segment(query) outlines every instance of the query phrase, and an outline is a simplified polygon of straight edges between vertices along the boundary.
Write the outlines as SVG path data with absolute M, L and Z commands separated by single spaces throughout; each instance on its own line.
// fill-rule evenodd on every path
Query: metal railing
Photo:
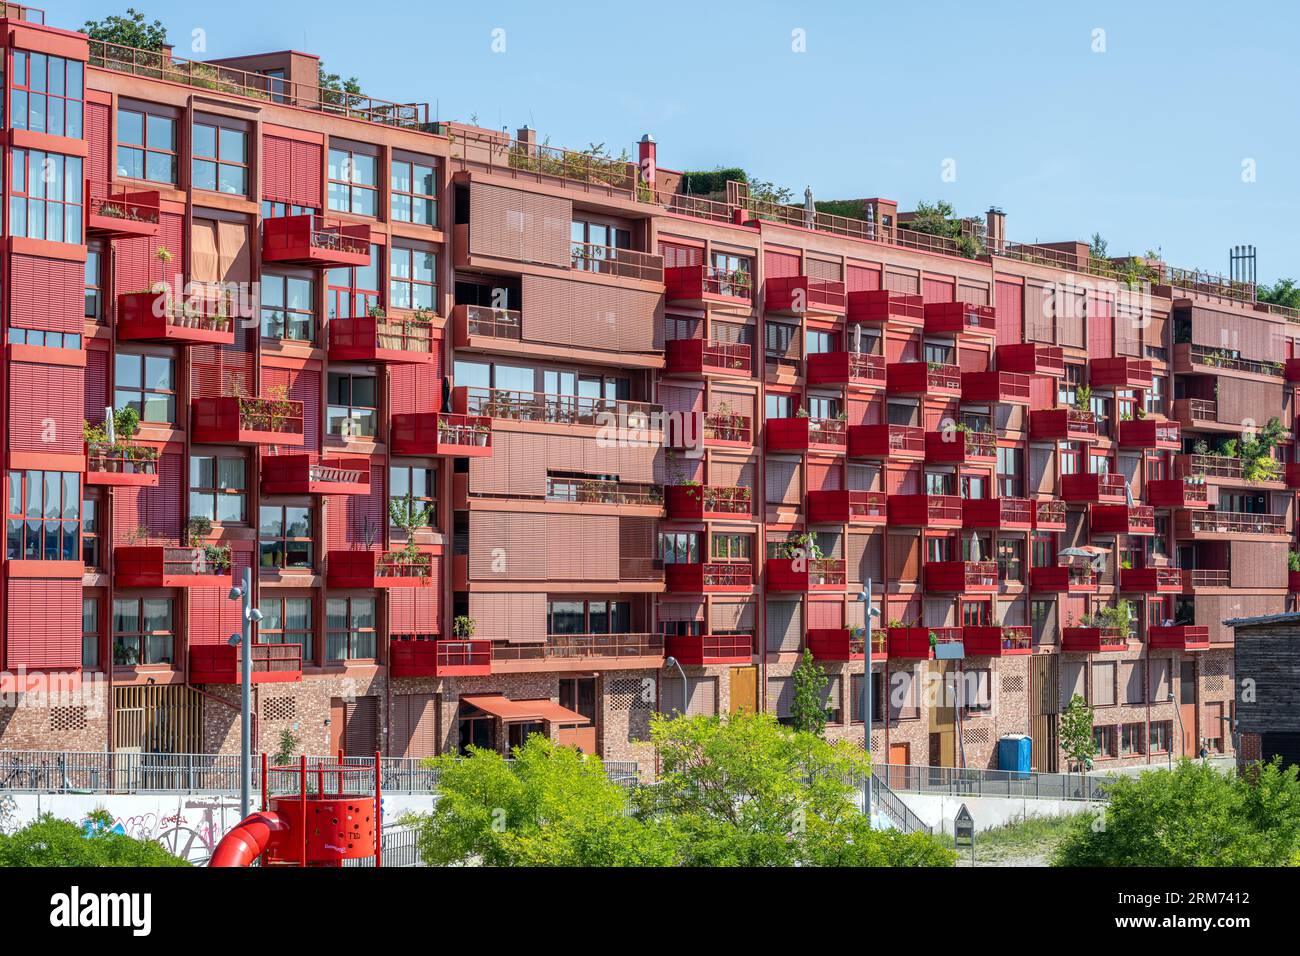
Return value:
M 601 274 L 660 283 L 664 281 L 663 256 L 619 247 L 579 242 L 572 242 L 571 247 L 571 265 L 573 269 Z
M 664 638 L 662 634 L 643 633 L 632 634 L 549 635 L 545 643 L 525 644 L 492 644 L 492 660 L 499 661 L 579 660 L 628 657 L 662 657 L 664 653 Z
M 550 501 L 598 504 L 656 506 L 663 504 L 663 491 L 660 485 L 644 483 L 621 482 L 616 480 L 548 477 L 546 498 Z
M 1110 778 L 1088 775 L 977 769 L 884 764 L 878 764 L 873 767 L 873 776 L 880 778 L 894 791 L 975 797 L 979 796 L 1091 801 L 1105 801 L 1109 799 Z
M 1187 569 L 1182 571 L 1182 581 L 1184 588 L 1196 589 L 1197 588 L 1226 587 L 1230 586 L 1230 571 L 1226 569 Z
M 522 336 L 522 311 L 469 305 L 462 307 L 465 309 L 467 334 L 474 336 L 481 336 L 519 341 Z
M 932 835 L 933 829 L 911 810 L 904 801 L 889 784 L 874 765 L 872 771 L 872 807 L 889 819 L 900 832 L 907 833 L 922 832 Z
M 643 427 L 649 425 L 652 419 L 662 413 L 662 407 L 650 403 L 610 399 L 593 396 L 583 396 L 476 387 L 465 389 L 468 414 L 506 420 L 568 424 L 605 425 L 606 416 L 616 416 L 620 422 L 645 417 Z
M 1201 345 L 1191 344 L 1188 350 L 1189 359 L 1192 364 L 1281 378 L 1284 374 L 1285 367 L 1282 362 L 1268 362 L 1245 359 L 1226 349 L 1215 349 Z
M 418 849 L 419 827 L 403 824 L 385 824 L 382 831 L 382 867 L 421 867 L 425 866 Z M 344 859 L 343 868 L 373 868 L 375 864 L 375 857 Z
M 1188 512 L 1189 528 L 1194 532 L 1244 534 L 1256 534 L 1279 535 L 1287 533 L 1285 515 L 1280 515 L 1233 512 L 1211 510 L 1202 512 Z

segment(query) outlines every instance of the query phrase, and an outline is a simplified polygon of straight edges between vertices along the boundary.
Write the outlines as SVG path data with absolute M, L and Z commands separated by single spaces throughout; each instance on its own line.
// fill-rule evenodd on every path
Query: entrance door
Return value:
M 730 669 L 730 713 L 740 712 L 753 713 L 757 712 L 757 668 L 753 666 L 737 666 Z
M 345 753 L 347 748 L 346 718 L 346 704 L 342 698 L 331 698 L 330 707 L 330 725 L 329 729 L 330 741 L 330 754 L 335 755 L 341 752 Z
M 1180 675 L 1179 706 L 1182 729 L 1182 756 L 1195 757 L 1199 749 L 1197 745 L 1196 664 L 1194 660 L 1182 660 L 1180 667 Z
M 888 749 L 888 763 L 890 767 L 887 777 L 888 785 L 899 790 L 905 786 L 908 772 L 905 768 L 911 765 L 910 743 L 897 743 L 891 742 Z

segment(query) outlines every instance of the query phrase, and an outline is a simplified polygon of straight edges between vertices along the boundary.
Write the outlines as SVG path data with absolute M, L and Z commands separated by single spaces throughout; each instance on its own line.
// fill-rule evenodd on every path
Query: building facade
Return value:
M 793 671 L 805 647 L 828 670 L 829 735 L 863 739 L 863 681 L 871 670 L 873 753 L 891 763 L 996 767 L 999 737 L 1029 734 L 1038 770 L 1062 769 L 1056 719 L 1075 693 L 1092 704 L 1103 763 L 1165 761 L 1169 752 L 1231 751 L 1232 636 L 1223 619 L 1285 610 L 1298 471 L 1290 463 L 1300 317 L 1255 302 L 1252 288 L 1142 260 L 1094 260 L 1086 243 L 1014 244 L 998 209 L 942 237 L 884 198 L 849 202 L 851 216 L 759 201 L 733 181 L 703 195 L 659 160 L 649 135 L 621 160 L 430 118 L 427 109 L 321 88 L 318 58 L 294 51 L 203 63 L 109 44 L 45 25 L 39 10 L 4 7 L 6 161 L 2 444 L 7 457 L 2 649 L 5 686 L 17 703 L 0 710 L 0 748 L 217 752 L 238 747 L 238 605 L 226 593 L 248 567 L 262 615 L 253 644 L 257 743 L 273 752 L 286 731 L 303 751 L 427 757 L 473 744 L 506 747 L 537 731 L 654 773 L 648 721 L 655 710 L 789 712 Z M 105 686 L 105 707 L 35 703 L 56 678 Z M 1241 434 L 1279 419 L 1276 474 L 1244 452 Z M 866 651 L 864 582 L 881 612 Z

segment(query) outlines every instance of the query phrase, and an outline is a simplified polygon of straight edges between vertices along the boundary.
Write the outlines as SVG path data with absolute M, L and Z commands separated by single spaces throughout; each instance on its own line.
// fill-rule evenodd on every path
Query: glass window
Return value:
M 232 195 L 247 195 L 247 135 L 243 131 L 196 121 L 193 125 L 192 156 L 192 188 L 219 192 Z
M 190 459 L 190 516 L 205 517 L 214 522 L 241 524 L 247 522 L 246 460 L 242 457 L 224 457 L 196 455 Z
M 115 384 L 114 407 L 120 409 L 130 406 L 134 408 L 143 422 L 172 424 L 176 421 L 176 395 L 173 360 L 162 356 L 140 355 L 118 352 L 115 356 Z
M 101 305 L 101 288 L 100 284 L 102 251 L 98 248 L 90 247 L 87 253 L 87 258 L 84 269 L 84 314 L 86 318 L 102 322 Z
M 81 474 L 68 472 L 28 470 L 8 472 L 9 494 L 7 498 L 7 555 L 10 560 L 76 561 L 81 559 L 80 531 L 81 519 Z
M 388 306 L 397 309 L 434 311 L 436 299 L 436 257 L 435 253 L 397 247 L 393 247 L 390 254 L 390 274 Z
M 392 218 L 397 221 L 434 226 L 438 225 L 437 184 L 436 171 L 433 165 L 394 159 L 391 169 Z
M 327 602 L 326 614 L 327 636 L 327 660 L 372 659 L 376 657 L 376 627 L 375 600 L 371 598 L 329 598 Z
M 310 214 L 314 214 L 318 211 L 316 208 L 270 200 L 262 200 L 262 217 L 267 218 L 277 218 Z
M 374 438 L 377 434 L 378 411 L 377 382 L 376 376 L 345 373 L 330 373 L 328 377 L 328 413 L 327 428 L 330 435 L 344 438 L 359 437 Z
M 88 569 L 100 569 L 102 559 L 98 521 L 98 498 L 83 498 L 82 505 L 82 563 Z
M 372 243 L 369 263 L 364 266 L 329 269 L 327 283 L 327 318 L 348 318 L 366 316 L 379 307 L 380 295 L 379 264 L 381 260 L 379 247 Z
M 331 147 L 329 151 L 328 174 L 328 209 L 372 218 L 378 214 L 378 161 L 375 156 L 345 148 Z
M 665 563 L 696 563 L 700 562 L 699 551 L 699 534 L 695 532 L 681 532 L 677 533 L 660 533 L 660 549 Z
M 120 107 L 117 114 L 117 177 L 176 185 L 178 168 L 176 134 L 176 122 L 173 118 Z
M 83 163 L 81 158 L 35 150 L 13 149 L 10 200 L 10 230 L 12 235 L 35 239 L 80 245 L 84 242 L 82 225 L 83 205 Z
M 313 602 L 311 598 L 274 598 L 263 598 L 259 605 L 264 617 L 258 625 L 259 641 L 270 644 L 299 644 L 302 649 L 301 656 L 304 663 L 315 660 Z
M 13 128 L 22 129 L 81 140 L 83 133 L 84 67 L 82 61 L 14 49 L 10 107 L 10 121 Z
M 427 466 L 390 466 L 389 477 L 390 501 L 398 503 L 398 507 L 405 507 L 407 496 L 410 495 L 412 513 L 417 516 L 427 511 L 429 516 L 425 526 L 432 527 L 436 525 L 437 518 L 436 501 L 436 470 Z
M 83 598 L 82 655 L 82 668 L 95 669 L 99 667 L 99 639 L 100 635 L 99 614 L 99 597 L 88 596 Z
M 132 666 L 140 664 L 169 664 L 173 662 L 174 637 L 173 604 L 171 598 L 141 598 L 130 597 L 113 599 L 113 659 L 116 666 Z
M 259 533 L 260 567 L 265 568 L 276 568 L 311 569 L 313 565 L 313 534 L 312 509 L 306 506 L 261 505 L 260 510 Z
M 279 275 L 263 273 L 260 284 L 261 304 L 261 336 L 270 339 L 284 339 L 309 342 L 314 341 L 315 321 L 314 304 L 315 300 L 314 281 L 307 277 Z

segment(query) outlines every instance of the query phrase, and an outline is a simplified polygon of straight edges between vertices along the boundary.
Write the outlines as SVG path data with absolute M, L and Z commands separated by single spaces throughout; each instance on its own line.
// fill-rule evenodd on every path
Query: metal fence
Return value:
M 923 832 L 932 835 L 933 829 L 917 816 L 888 784 L 882 775 L 872 771 L 873 790 L 873 807 L 889 819 L 897 829 L 904 833 Z
M 418 828 L 404 824 L 384 825 L 382 837 L 382 867 L 421 867 L 425 865 L 420 856 L 417 844 Z M 344 868 L 372 868 L 376 865 L 374 857 L 344 860 Z
M 1090 775 L 1043 773 L 883 764 L 873 768 L 873 774 L 893 791 L 972 797 L 978 796 L 1091 801 L 1104 801 L 1109 799 L 1110 778 Z

